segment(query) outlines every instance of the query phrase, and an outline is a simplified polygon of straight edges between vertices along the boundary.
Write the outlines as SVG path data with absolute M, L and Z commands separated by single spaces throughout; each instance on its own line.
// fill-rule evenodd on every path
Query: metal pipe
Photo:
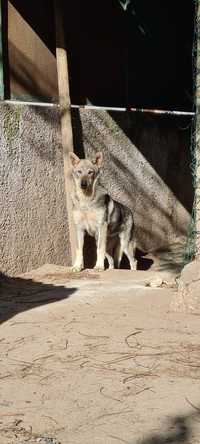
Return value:
M 194 116 L 195 112 L 180 111 L 172 110 L 151 109 L 139 108 L 129 107 L 131 108 L 119 107 L 108 107 L 104 106 L 86 105 L 78 105 L 72 104 L 71 107 L 73 109 L 82 109 L 93 110 L 118 111 L 122 112 L 129 111 L 133 112 L 150 113 L 160 114 L 177 115 Z
M 47 107 L 59 107 L 59 105 L 55 103 L 41 102 L 24 101 L 22 100 L 12 100 L 6 99 L 8 100 L 1 100 L 0 103 L 5 104 L 3 103 L 14 105 L 26 105 L 30 106 Z
M 195 112 L 184 111 L 170 110 L 154 109 L 138 108 L 130 107 L 132 108 L 118 107 L 111 107 L 91 105 L 81 105 L 71 104 L 68 108 L 75 109 L 98 110 L 106 111 L 131 112 L 147 113 L 158 114 L 162 115 L 162 114 L 182 116 L 195 116 Z M 1 100 L 0 103 L 3 103 L 15 105 L 22 105 L 46 107 L 55 107 L 59 108 L 61 106 L 57 103 L 41 102 L 37 102 L 17 100 L 11 100 L 13 99 L 9 100 Z

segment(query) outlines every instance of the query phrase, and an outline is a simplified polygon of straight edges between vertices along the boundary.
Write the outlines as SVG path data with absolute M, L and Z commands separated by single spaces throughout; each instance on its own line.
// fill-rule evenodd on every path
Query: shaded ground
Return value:
M 26 275 L 11 279 L 2 277 L 0 307 L 1 316 L 0 345 L 0 428 L 1 444 L 37 443 L 46 444 L 114 444 L 121 443 L 136 444 L 199 443 L 200 422 L 200 361 L 199 316 L 175 313 L 170 310 L 170 303 L 176 290 L 175 286 L 168 288 L 165 283 L 161 288 L 153 288 L 145 285 L 159 276 L 170 285 L 174 284 L 175 272 L 137 271 L 108 271 L 98 275 L 91 271 L 72 276 L 64 267 L 46 266 Z

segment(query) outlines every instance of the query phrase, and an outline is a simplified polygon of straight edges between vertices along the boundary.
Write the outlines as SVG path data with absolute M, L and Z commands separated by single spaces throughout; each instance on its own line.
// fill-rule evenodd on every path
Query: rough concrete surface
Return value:
M 182 271 L 178 283 L 178 291 L 175 295 L 174 299 L 171 305 L 172 308 L 177 311 L 186 312 L 196 313 L 200 314 L 200 264 L 199 260 L 195 260 L 185 266 Z
M 1 142 L 0 159 L 0 259 L 0 270 L 13 275 L 20 272 L 24 272 L 48 262 L 66 265 L 70 263 L 70 249 L 68 239 L 68 230 L 65 199 L 62 149 L 60 137 L 60 127 L 58 110 L 46 109 L 36 107 L 1 105 L 0 120 L 0 138 Z
M 1 278 L 1 319 L 0 354 L 1 358 L 0 383 L 0 431 L 2 444 L 59 444 L 114 444 L 118 443 L 139 444 L 199 444 L 200 423 L 199 412 L 200 403 L 199 390 L 200 369 L 199 354 L 199 316 L 171 312 L 170 305 L 177 288 L 152 288 L 146 285 L 156 277 L 166 281 L 174 280 L 176 273 L 149 271 L 109 271 L 99 274 L 89 271 L 74 275 L 67 268 L 48 265 L 16 278 Z

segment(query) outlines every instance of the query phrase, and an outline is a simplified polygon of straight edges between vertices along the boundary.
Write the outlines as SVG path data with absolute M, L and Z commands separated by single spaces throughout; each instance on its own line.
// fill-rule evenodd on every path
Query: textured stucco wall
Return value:
M 138 246 L 144 251 L 151 251 L 169 247 L 178 242 L 184 245 L 193 201 L 193 192 L 190 165 L 190 120 L 184 121 L 179 118 L 165 116 L 161 118 L 158 116 L 119 112 L 110 113 L 99 110 L 84 110 L 80 112 L 73 110 L 74 142 L 76 153 L 89 155 L 95 151 L 102 150 L 105 158 L 102 181 L 113 198 L 129 206 L 134 212 L 137 231 Z
M 95 151 L 102 150 L 105 158 L 102 181 L 113 198 L 129 206 L 134 212 L 137 232 L 138 248 L 147 252 L 159 249 L 170 249 L 174 243 L 181 242 L 184 246 L 193 200 L 193 193 L 190 166 L 190 153 L 189 149 L 190 137 L 190 122 L 184 122 L 167 117 L 163 118 L 121 113 L 109 114 L 103 111 L 80 110 L 72 113 L 74 143 L 75 150 L 81 157 L 91 154 Z M 14 274 L 28 270 L 46 263 L 69 264 L 71 260 L 65 199 L 62 152 L 58 111 L 54 109 L 45 109 L 37 107 L 13 106 L 1 105 L 0 110 L 0 135 L 1 139 L 0 164 L 0 270 Z M 85 252 L 88 259 L 92 257 L 93 244 L 87 243 Z
M 64 184 L 63 161 L 58 110 L 46 109 L 40 107 L 14 106 L 0 105 L 0 112 L 0 244 L 0 270 L 13 274 L 26 271 L 46 263 L 63 264 L 69 264 L 70 258 Z

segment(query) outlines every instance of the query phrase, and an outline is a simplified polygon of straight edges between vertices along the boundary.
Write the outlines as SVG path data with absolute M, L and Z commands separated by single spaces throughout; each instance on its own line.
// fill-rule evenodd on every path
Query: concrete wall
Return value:
M 96 151 L 102 150 L 105 158 L 102 181 L 113 198 L 128 206 L 134 212 L 139 249 L 147 252 L 160 249 L 168 249 L 178 242 L 184 246 L 193 202 L 193 191 L 190 167 L 190 127 L 191 121 L 167 116 L 163 117 L 120 112 L 109 113 L 105 111 L 93 110 L 84 110 L 80 112 L 73 110 L 74 142 L 76 153 L 89 155 Z
M 57 109 L 46 109 L 39 107 L 13 106 L 1 105 L 0 110 L 0 233 L 0 270 L 12 274 L 24 272 L 45 263 L 64 264 L 69 264 L 70 256 L 65 198 L 63 169 L 62 150 L 60 135 L 59 117 Z
M 130 207 L 134 213 L 139 249 L 148 252 L 161 249 L 171 250 L 176 243 L 182 244 L 183 253 L 193 200 L 193 192 L 190 168 L 190 121 L 182 121 L 169 117 L 148 116 L 122 113 L 108 113 L 104 111 L 75 110 L 72 115 L 75 151 L 82 157 L 91 155 L 95 151 L 102 150 L 105 158 L 102 181 L 113 198 Z M 0 109 L 0 135 L 1 139 L 0 162 L 0 270 L 14 274 L 35 268 L 45 263 L 66 265 L 70 264 L 70 251 L 65 200 L 62 152 L 58 111 L 54 109 L 45 109 L 40 107 L 12 106 L 2 105 Z M 92 257 L 93 244 L 87 242 L 85 253 L 88 258 Z M 86 261 L 86 265 L 92 265 L 91 261 Z

